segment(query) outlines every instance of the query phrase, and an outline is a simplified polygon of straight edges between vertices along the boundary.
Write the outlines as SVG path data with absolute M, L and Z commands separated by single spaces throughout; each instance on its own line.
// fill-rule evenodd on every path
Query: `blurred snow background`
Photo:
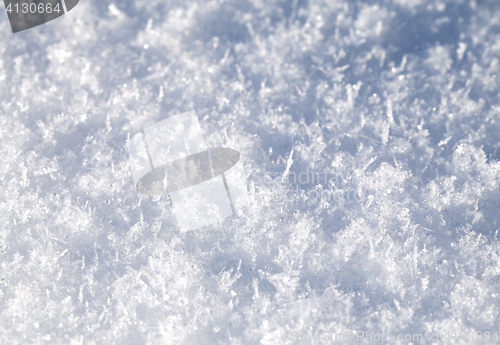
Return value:
M 500 107 L 497 77 L 500 73 L 500 2 L 493 0 L 355 0 L 250 0 L 228 1 L 127 0 L 83 0 L 71 13 L 43 26 L 12 36 L 3 6 L 0 27 L 0 344 L 260 344 L 313 343 L 306 339 L 292 339 L 290 335 L 363 332 L 393 334 L 499 331 L 500 250 L 498 240 L 500 197 Z M 192 109 L 196 110 L 208 144 L 239 149 L 247 171 L 250 201 L 242 215 L 205 229 L 181 234 L 167 198 L 141 196 L 135 191 L 128 163 L 127 139 L 149 124 Z M 308 171 L 337 177 L 325 183 L 296 183 L 289 177 Z M 311 199 L 327 190 L 336 198 Z

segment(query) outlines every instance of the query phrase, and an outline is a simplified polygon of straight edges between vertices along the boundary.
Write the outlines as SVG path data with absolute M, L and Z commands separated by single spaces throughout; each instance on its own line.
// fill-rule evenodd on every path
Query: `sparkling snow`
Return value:
M 423 335 L 415 344 L 432 344 L 431 333 L 440 337 L 436 343 L 459 343 L 458 336 L 479 344 L 499 333 L 500 289 L 500 96 L 500 3 L 496 0 L 226 0 L 202 1 L 158 0 L 83 0 L 70 13 L 42 26 L 12 35 L 3 4 L 0 10 L 0 344 L 267 344 L 342 343 L 339 336 L 362 335 L 356 343 L 372 344 L 365 334 L 393 336 L 384 343 L 397 343 L 397 337 Z M 169 198 L 144 196 L 135 191 L 128 159 L 127 140 L 149 124 L 195 109 L 208 146 L 233 148 L 240 151 L 247 176 L 249 200 L 241 215 L 228 217 L 223 223 L 184 233 L 179 230 Z

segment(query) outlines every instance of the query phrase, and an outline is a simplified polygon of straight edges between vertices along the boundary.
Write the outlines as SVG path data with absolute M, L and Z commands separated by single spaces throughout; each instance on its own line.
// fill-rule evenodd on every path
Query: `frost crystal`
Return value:
M 13 34 L 4 8 L 0 12 L 0 344 L 267 344 L 338 343 L 355 334 L 363 344 L 384 335 L 386 343 L 396 343 L 398 334 L 416 343 L 456 343 L 459 336 L 471 343 L 498 342 L 500 251 L 498 240 L 500 197 L 500 110 L 498 80 L 500 73 L 499 2 L 491 0 L 404 0 L 372 1 L 304 0 L 193 1 L 135 0 L 117 2 L 90 0 L 80 2 L 71 12 L 45 24 Z M 196 110 L 207 147 L 230 147 L 241 153 L 249 197 L 241 212 L 207 228 L 184 233 L 178 228 L 171 200 L 167 197 L 137 194 L 129 164 L 127 141 L 140 130 L 169 116 Z

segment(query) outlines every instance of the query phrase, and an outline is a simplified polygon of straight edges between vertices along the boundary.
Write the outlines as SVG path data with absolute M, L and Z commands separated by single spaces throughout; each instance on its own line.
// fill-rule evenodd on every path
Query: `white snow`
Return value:
M 398 343 L 397 335 L 410 336 L 414 344 L 431 344 L 435 333 L 443 344 L 459 342 L 458 337 L 476 337 L 463 343 L 486 343 L 484 336 L 499 338 L 500 247 L 498 240 L 500 209 L 500 102 L 497 78 L 500 74 L 500 4 L 494 0 L 397 0 L 379 1 L 301 0 L 191 1 L 140 0 L 112 1 L 83 0 L 69 14 L 36 28 L 12 35 L 3 6 L 0 14 L 0 344 L 274 344 L 341 343 L 340 336 L 358 335 L 357 343 L 372 344 L 365 332 L 394 337 L 382 343 Z M 211 147 L 226 147 L 240 151 L 247 176 L 249 201 L 241 213 L 217 224 L 186 233 L 179 229 L 169 198 L 144 196 L 136 192 L 130 168 L 127 141 L 146 126 L 193 109 L 197 113 L 206 143 Z M 327 173 L 329 180 L 311 179 L 311 174 Z

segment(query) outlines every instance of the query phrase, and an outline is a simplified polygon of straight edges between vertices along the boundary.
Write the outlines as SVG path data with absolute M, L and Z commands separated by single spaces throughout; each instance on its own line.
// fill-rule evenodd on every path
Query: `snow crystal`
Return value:
M 70 13 L 36 28 L 12 34 L 5 10 L 0 10 L 0 344 L 267 344 L 340 343 L 355 335 L 359 343 L 374 343 L 367 337 L 386 336 L 385 343 L 397 343 L 398 334 L 419 343 L 453 343 L 452 335 L 481 343 L 498 339 L 500 248 L 498 241 L 500 193 L 499 3 L 492 0 L 402 0 L 374 1 L 307 0 L 189 1 L 131 0 L 120 2 L 82 0 Z M 143 128 L 174 115 L 196 110 L 207 146 L 239 150 L 247 180 L 248 201 L 240 213 L 217 224 L 186 233 L 180 230 L 168 196 L 146 196 L 136 192 L 129 164 L 127 142 Z

